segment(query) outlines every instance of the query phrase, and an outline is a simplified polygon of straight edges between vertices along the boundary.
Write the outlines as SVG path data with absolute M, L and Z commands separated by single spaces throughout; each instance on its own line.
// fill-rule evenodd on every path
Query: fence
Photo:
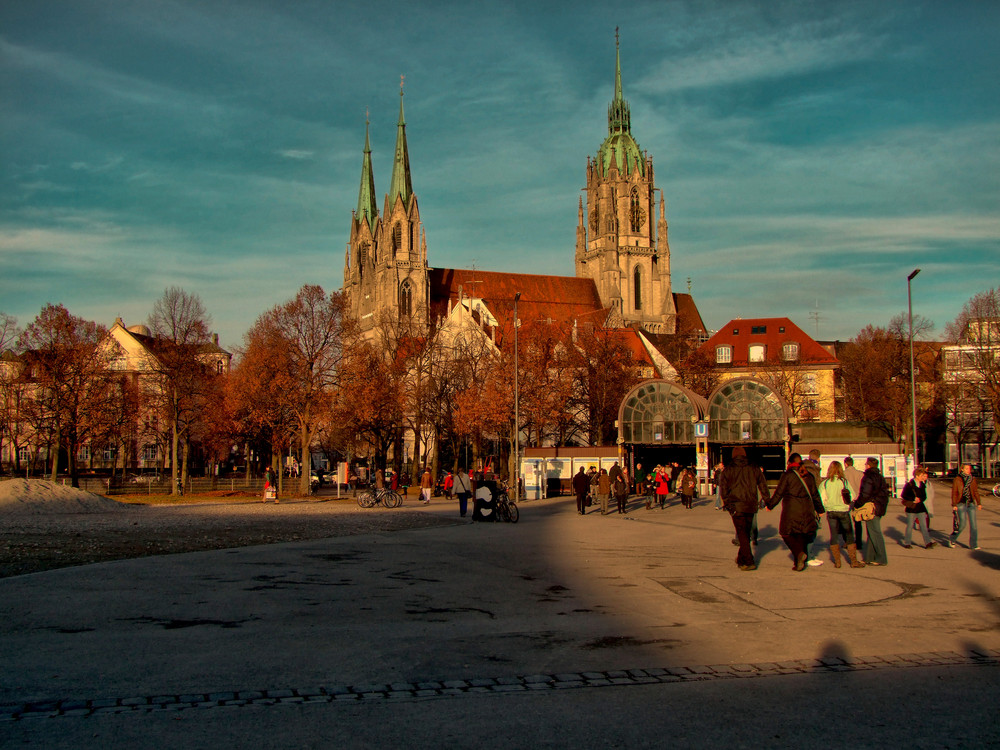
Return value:
M 171 479 L 169 475 L 155 476 L 126 477 L 124 482 L 117 476 L 110 485 L 107 477 L 80 477 L 80 489 L 109 496 L 120 495 L 164 495 L 170 493 Z M 231 477 L 189 478 L 184 484 L 184 494 L 197 494 L 222 491 L 245 491 L 257 494 L 263 492 L 264 478 Z M 69 484 L 69 479 L 62 479 L 63 484 Z

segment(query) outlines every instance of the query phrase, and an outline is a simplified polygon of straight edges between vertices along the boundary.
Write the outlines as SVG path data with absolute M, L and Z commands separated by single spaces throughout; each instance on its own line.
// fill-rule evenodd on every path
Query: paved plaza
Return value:
M 776 531 L 778 511 L 760 513 L 759 570 L 737 570 L 730 518 L 709 504 L 608 516 L 575 514 L 572 498 L 523 503 L 519 524 L 468 524 L 450 503 L 438 501 L 419 511 L 455 520 L 435 528 L 103 563 L 0 580 L 0 745 L 59 747 L 328 747 L 332 746 L 555 747 L 581 743 L 613 747 L 699 746 L 780 747 L 796 740 L 830 743 L 835 717 L 845 717 L 841 742 L 853 747 L 980 747 L 1000 743 L 994 715 L 1000 684 L 1000 503 L 989 497 L 979 515 L 980 549 L 902 549 L 902 513 L 884 519 L 890 564 L 886 568 L 834 569 L 824 543 L 818 545 L 824 565 L 796 573 Z M 950 515 L 939 511 L 933 533 L 950 530 Z

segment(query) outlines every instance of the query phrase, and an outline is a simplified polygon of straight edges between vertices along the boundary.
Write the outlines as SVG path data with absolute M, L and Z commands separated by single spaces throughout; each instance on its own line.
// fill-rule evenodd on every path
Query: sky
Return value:
M 666 197 L 674 292 L 691 291 L 710 330 L 734 318 L 787 317 L 819 339 L 852 339 L 866 324 L 883 325 L 907 308 L 907 274 L 920 267 L 912 283 L 913 312 L 935 323 L 934 339 L 973 295 L 1000 284 L 1000 4 L 991 0 L 763 2 L 597 2 L 343 2 L 331 0 L 6 0 L 0 10 L 0 310 L 27 325 L 48 302 L 109 327 L 119 315 L 129 325 L 143 323 L 166 288 L 176 286 L 201 298 L 224 347 L 234 349 L 259 315 L 294 296 L 303 283 L 340 289 L 352 210 L 357 204 L 367 112 L 379 209 L 389 186 L 402 76 L 411 171 L 432 266 L 572 276 L 576 226 L 586 163 L 607 135 L 607 107 L 614 95 L 615 29 L 620 28 L 623 91 L 631 107 L 632 135 L 653 158 L 656 183 Z

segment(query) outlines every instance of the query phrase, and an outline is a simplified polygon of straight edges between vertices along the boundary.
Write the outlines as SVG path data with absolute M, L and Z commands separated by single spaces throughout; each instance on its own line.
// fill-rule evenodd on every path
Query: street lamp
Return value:
M 520 501 L 520 467 L 519 444 L 519 391 L 518 368 L 518 333 L 519 323 L 517 311 L 517 304 L 522 293 L 516 292 L 514 299 L 514 353 L 515 359 L 514 366 L 514 447 L 515 461 L 514 491 L 516 500 Z
M 908 313 L 909 333 L 909 342 L 911 393 L 911 413 L 913 437 L 913 454 L 914 466 L 918 464 L 917 441 L 917 425 L 916 418 L 915 385 L 914 353 L 913 344 L 913 328 L 911 283 L 914 277 L 921 271 L 917 268 L 907 276 Z

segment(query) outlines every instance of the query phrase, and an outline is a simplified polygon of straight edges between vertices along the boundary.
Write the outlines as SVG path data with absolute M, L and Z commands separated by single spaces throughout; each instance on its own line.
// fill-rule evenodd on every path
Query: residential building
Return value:
M 800 422 L 831 421 L 836 420 L 836 391 L 835 374 L 838 364 L 837 358 L 786 317 L 776 318 L 737 318 L 724 325 L 702 345 L 701 351 L 713 365 L 712 370 L 722 382 L 739 378 L 751 378 L 761 381 L 784 399 L 793 419 Z

